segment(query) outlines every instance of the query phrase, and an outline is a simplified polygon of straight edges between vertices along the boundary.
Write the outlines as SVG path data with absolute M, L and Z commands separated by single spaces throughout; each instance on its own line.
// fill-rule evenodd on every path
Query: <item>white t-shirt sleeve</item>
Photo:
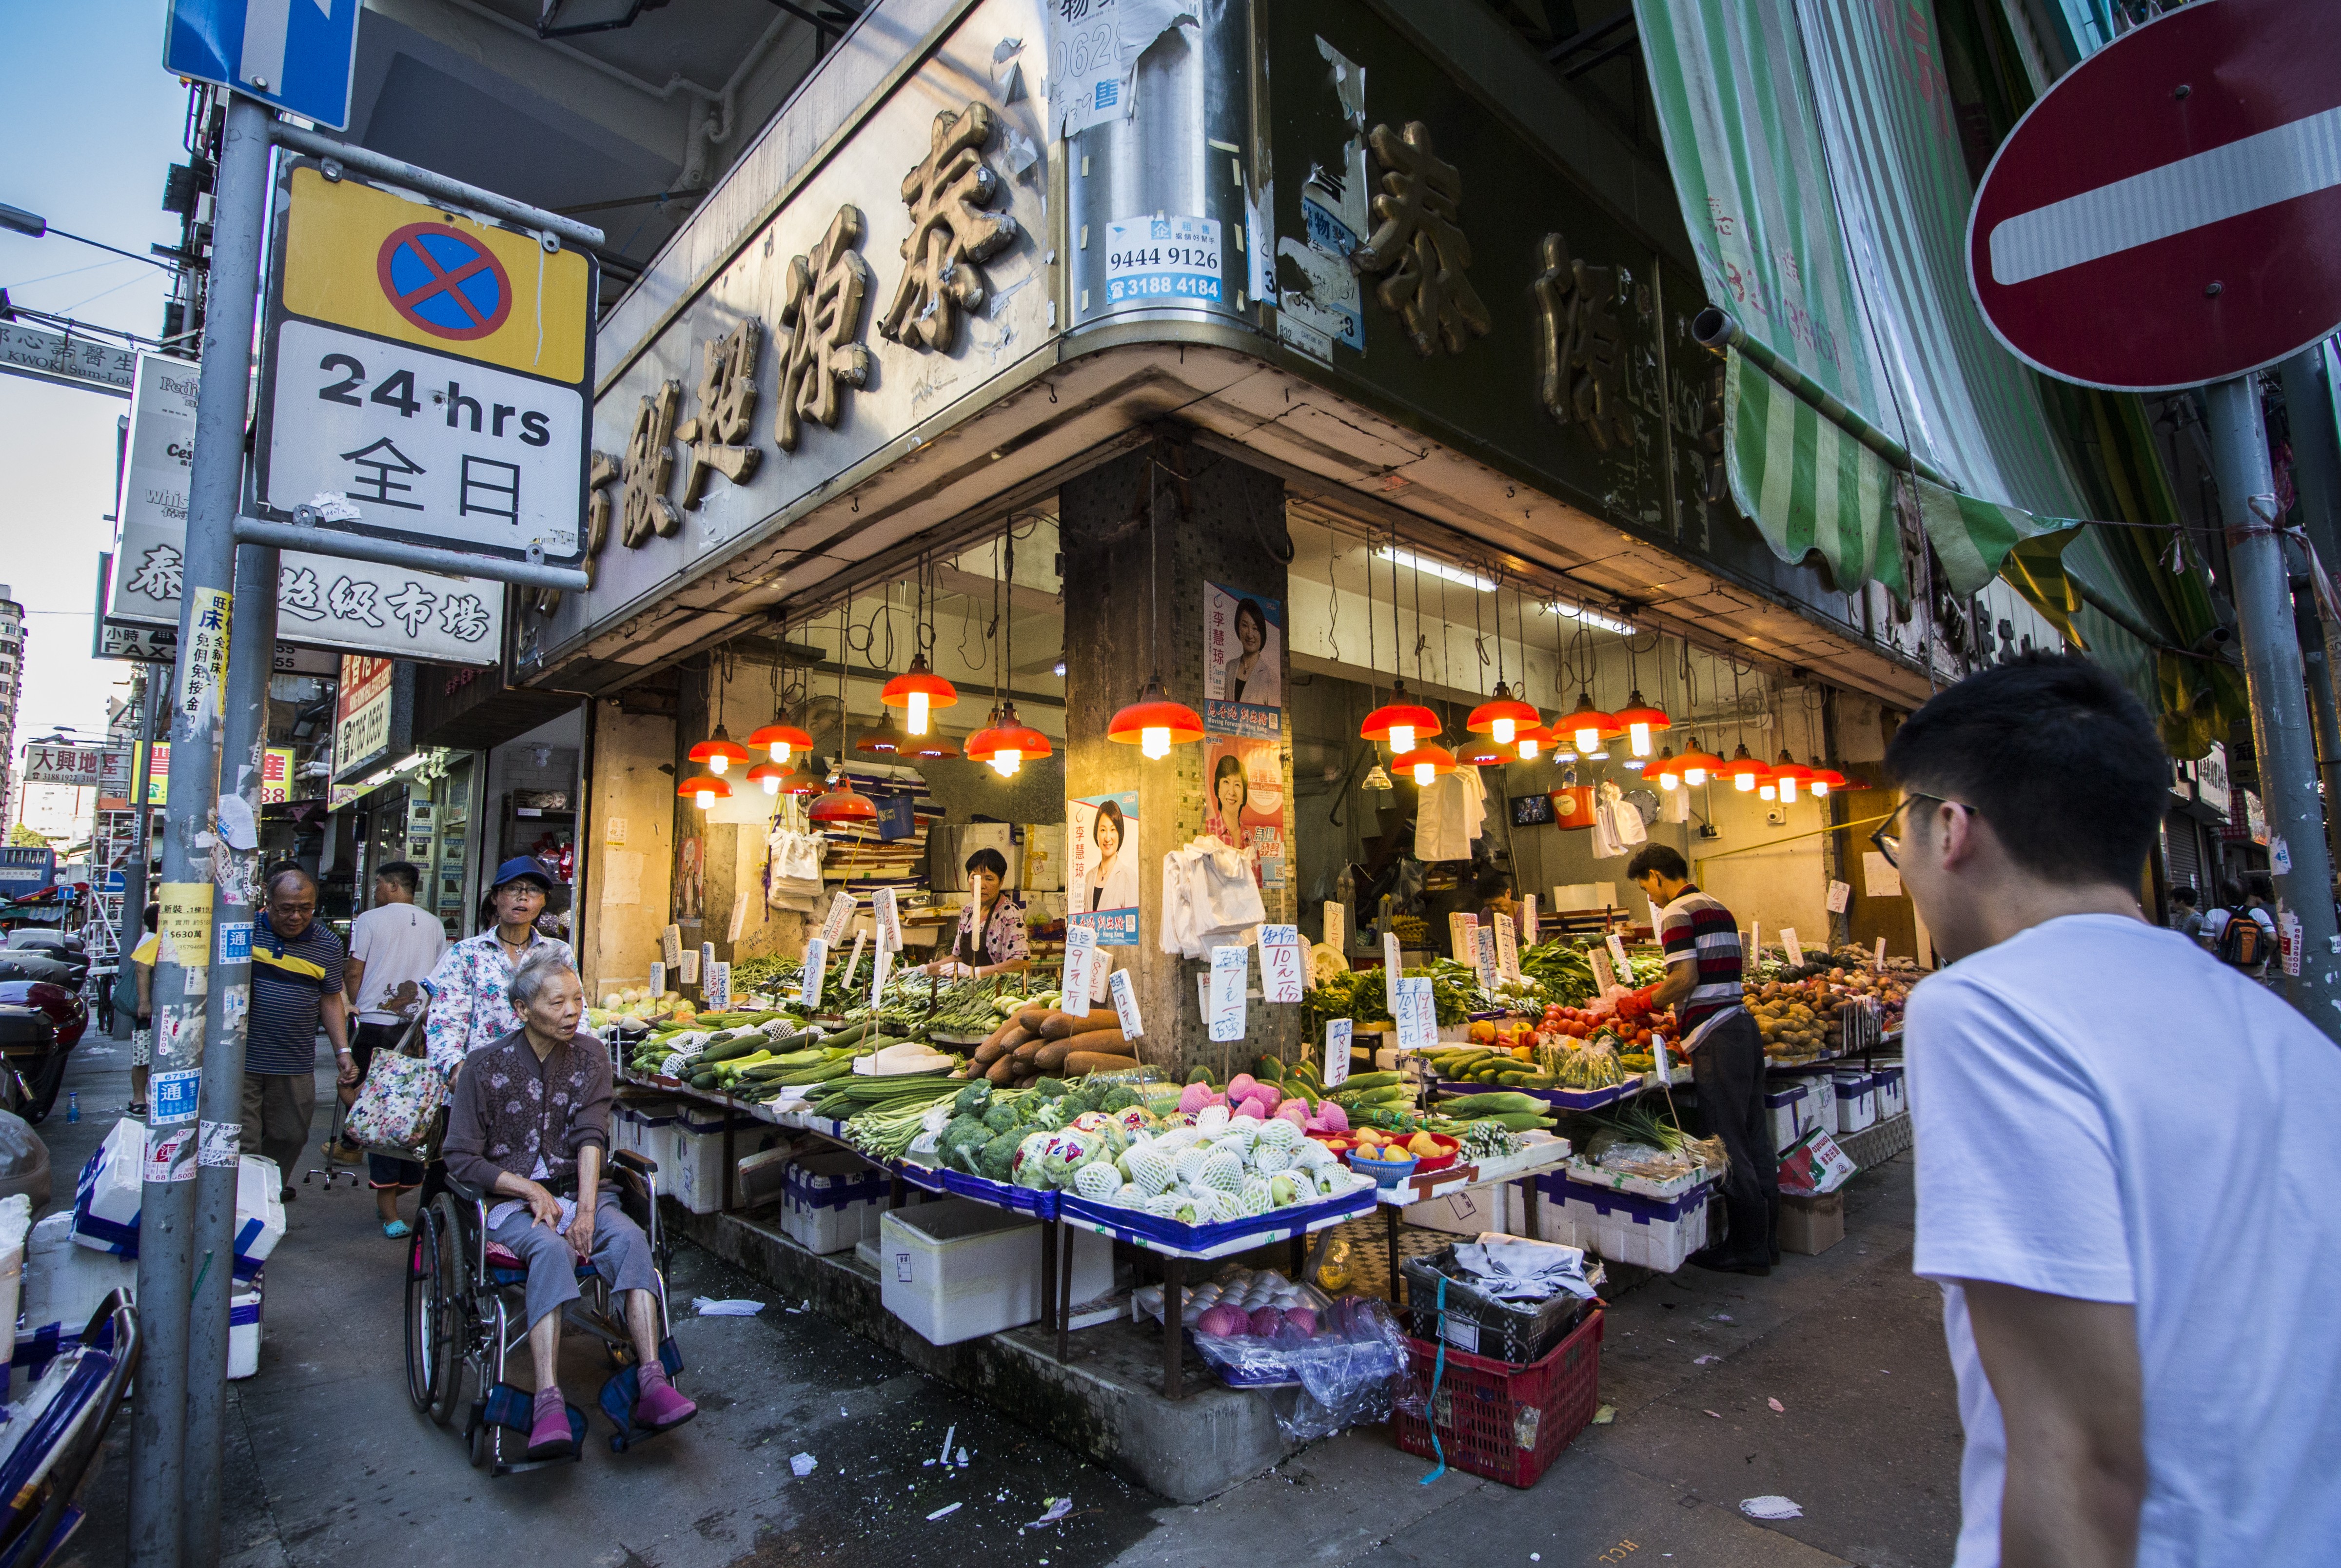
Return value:
M 1981 985 L 1966 982 L 1954 970 L 1928 979 L 1910 997 L 1906 1025 L 1910 1098 L 1916 1134 L 1918 1223 L 1913 1272 L 1935 1279 L 1975 1279 L 2084 1300 L 2131 1304 L 2137 1293 L 2112 1142 L 2102 1107 L 2081 1064 L 2028 1019 Z
M 353 919 L 348 957 L 362 961 L 370 961 L 374 954 L 374 932 L 377 923 L 365 918 L 373 911 L 366 911 Z

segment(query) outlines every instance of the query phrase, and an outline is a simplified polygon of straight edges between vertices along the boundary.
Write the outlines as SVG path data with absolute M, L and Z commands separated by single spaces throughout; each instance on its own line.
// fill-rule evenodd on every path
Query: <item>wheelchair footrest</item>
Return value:
M 633 1412 L 640 1394 L 638 1365 L 630 1364 L 603 1383 L 597 1400 L 603 1412 L 617 1429 L 611 1441 L 613 1451 L 623 1452 L 629 1444 L 657 1434 L 634 1427 Z M 660 1358 L 671 1380 L 684 1369 L 676 1342 L 671 1336 L 661 1342 Z
M 490 1387 L 485 1400 L 484 1421 L 517 1434 L 525 1442 L 533 1424 L 534 1393 L 501 1383 Z M 587 1424 L 585 1415 L 577 1406 L 563 1403 L 570 1429 L 573 1454 L 581 1455 Z

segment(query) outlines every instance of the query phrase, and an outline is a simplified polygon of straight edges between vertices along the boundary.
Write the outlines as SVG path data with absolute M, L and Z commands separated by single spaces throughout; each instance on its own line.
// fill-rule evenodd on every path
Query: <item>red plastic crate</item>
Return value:
M 1443 1371 L 1438 1367 L 1439 1345 L 1410 1339 L 1408 1377 L 1414 1397 L 1427 1400 L 1445 1463 L 1453 1468 L 1524 1489 L 1534 1484 L 1559 1452 L 1589 1423 L 1599 1405 L 1599 1358 L 1604 1315 L 1597 1310 L 1542 1360 L 1522 1366 L 1447 1350 Z M 1400 1408 L 1392 1414 L 1393 1434 L 1402 1451 L 1433 1457 L 1432 1424 Z

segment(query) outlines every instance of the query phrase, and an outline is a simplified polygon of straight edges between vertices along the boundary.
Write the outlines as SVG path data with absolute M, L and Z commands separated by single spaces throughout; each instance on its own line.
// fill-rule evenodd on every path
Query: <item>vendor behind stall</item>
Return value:
M 1763 1100 L 1765 1060 L 1760 1032 L 1742 1001 L 1742 951 L 1737 921 L 1730 910 L 1689 881 L 1685 858 L 1671 847 L 1650 842 L 1636 851 L 1627 876 L 1660 909 L 1659 932 L 1668 963 L 1667 978 L 1645 992 L 1656 1011 L 1674 1007 L 1681 1033 L 1679 1048 L 1690 1056 L 1699 1103 L 1712 1134 L 1722 1140 L 1730 1161 L 1723 1186 L 1730 1230 L 1726 1241 L 1692 1255 L 1691 1263 L 1711 1270 L 1765 1275 L 1777 1259 L 1775 1218 L 1778 1207 L 1777 1156 Z
M 970 883 L 970 900 L 963 909 L 949 953 L 923 967 L 928 974 L 982 976 L 1029 969 L 1029 947 L 1022 905 L 1002 890 L 1008 864 L 996 848 L 978 848 L 963 863 Z

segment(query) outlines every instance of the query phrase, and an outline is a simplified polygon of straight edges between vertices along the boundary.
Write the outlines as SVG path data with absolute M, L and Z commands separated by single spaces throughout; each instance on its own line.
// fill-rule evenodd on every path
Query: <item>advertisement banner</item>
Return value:
M 393 660 L 365 656 L 345 656 L 343 660 L 335 706 L 334 758 L 336 775 L 347 779 L 360 768 L 387 756 L 392 741 Z
M 1214 734 L 1206 739 L 1204 758 L 1207 785 L 1203 831 L 1244 852 L 1258 883 L 1266 888 L 1286 886 L 1288 861 L 1284 839 L 1282 769 L 1280 740 Z
M 1067 827 L 1069 871 L 1066 892 L 1069 926 L 1092 928 L 1101 947 L 1135 947 L 1140 941 L 1140 879 L 1138 859 L 1138 793 L 1128 791 L 1069 799 Z
M 1205 725 L 1212 732 L 1269 738 L 1281 735 L 1282 602 L 1252 597 L 1215 583 L 1207 583 L 1203 616 Z
M 294 758 L 294 749 L 271 747 L 264 749 L 260 803 L 264 805 L 286 803 L 290 800 Z
M 98 788 L 105 769 L 106 753 L 103 747 L 66 744 L 32 743 L 25 745 L 23 778 L 25 783 L 45 783 L 93 789 Z

